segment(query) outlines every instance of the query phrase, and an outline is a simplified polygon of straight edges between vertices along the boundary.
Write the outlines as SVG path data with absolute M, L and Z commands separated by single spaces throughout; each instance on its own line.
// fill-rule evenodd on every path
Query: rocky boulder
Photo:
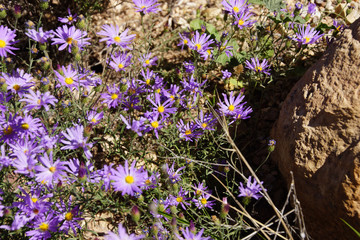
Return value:
M 294 173 L 296 189 L 304 213 L 306 227 L 309 234 L 313 239 L 356 239 L 356 235 L 341 220 L 342 218 L 360 232 L 360 75 L 360 18 L 351 25 L 350 29 L 344 30 L 341 37 L 331 44 L 321 59 L 309 69 L 299 82 L 294 86 L 284 102 L 278 119 L 272 130 L 272 137 L 278 142 L 273 157 L 283 175 L 290 184 L 290 170 Z

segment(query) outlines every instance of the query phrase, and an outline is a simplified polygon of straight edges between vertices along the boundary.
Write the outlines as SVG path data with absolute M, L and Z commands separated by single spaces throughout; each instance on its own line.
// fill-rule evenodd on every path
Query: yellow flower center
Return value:
M 155 121 L 151 123 L 151 126 L 154 128 L 158 128 L 159 124 L 157 121 Z
M 73 218 L 73 214 L 70 212 L 69 212 L 65 214 L 65 218 L 67 221 L 71 221 Z
M 189 42 L 188 41 L 187 39 L 184 39 L 183 42 L 185 45 Z
M 256 66 L 255 69 L 257 72 L 261 72 L 262 71 L 262 67 L 260 66 Z
M 38 201 L 38 198 L 31 198 L 32 202 L 35 203 Z
M 227 110 L 234 111 L 235 108 L 234 105 L 231 105 L 227 108 L 229 109 Z
M 8 127 L 3 130 L 3 131 L 5 135 L 9 135 L 13 132 L 13 128 L 10 126 L 8 126 Z
M 39 98 L 37 101 L 38 106 L 39 104 L 40 106 L 41 101 Z
M 160 93 L 161 90 L 160 89 L 156 89 L 155 92 L 156 93 Z
M 147 65 L 150 64 L 150 60 L 148 58 L 145 62 Z
M 170 97 L 170 99 L 175 100 L 175 98 L 172 94 Z
M 74 82 L 72 78 L 68 77 L 66 78 L 65 79 L 65 83 L 69 85 L 70 85 Z
M 67 44 L 70 44 L 68 45 L 72 44 L 73 39 L 70 37 L 69 36 L 66 40 Z
M 17 91 L 20 89 L 20 86 L 16 84 L 13 86 L 13 88 L 16 92 Z
M 202 126 L 201 124 L 202 128 L 206 128 L 207 127 L 207 123 L 202 123 Z
M 192 133 L 190 129 L 189 129 L 185 131 L 185 135 L 188 135 Z
M 72 15 L 71 17 L 70 15 L 68 18 L 69 21 L 72 21 L 73 19 Z
M 211 50 L 209 48 L 207 51 L 208 55 L 212 54 L 211 53 Z
M 91 122 L 96 123 L 97 122 L 95 118 L 93 118 L 92 117 Z
M 6 47 L 6 42 L 4 40 L 0 40 L 0 48 L 2 48 Z
M 201 194 L 201 190 L 199 189 L 196 190 L 196 195 L 200 195 Z
M 56 167 L 53 166 L 49 168 L 50 172 L 54 173 L 56 171 Z
M 200 49 L 201 51 L 202 46 L 199 44 L 195 44 L 195 45 L 199 51 Z
M 118 36 L 116 36 L 115 38 L 114 36 L 114 41 L 119 43 L 121 40 L 122 39 Z
M 239 12 L 239 8 L 236 6 L 234 7 L 233 8 L 234 12 L 238 13 Z
M 164 106 L 160 105 L 158 108 L 158 112 L 161 113 L 163 113 L 165 109 L 164 110 Z
M 146 79 L 146 84 L 149 85 L 150 85 L 151 80 L 150 79 Z
M 119 70 L 120 69 L 124 68 L 124 65 L 120 63 L 118 66 Z
M 309 43 L 311 39 L 312 38 L 306 37 L 305 38 L 305 43 Z
M 49 225 L 46 223 L 41 223 L 39 227 L 39 229 L 43 231 L 44 232 L 48 230 L 49 229 Z
M 201 202 L 204 206 L 207 202 L 207 199 L 203 198 L 202 197 Z
M 125 182 L 129 184 L 132 184 L 134 182 L 134 178 L 133 177 L 129 175 L 130 176 L 126 176 L 125 178 Z
M 111 95 L 111 99 L 115 100 L 116 99 L 118 98 L 118 95 L 114 93 L 114 94 Z
M 241 19 L 238 21 L 238 25 L 242 26 L 244 23 L 245 22 Z
M 147 7 L 143 6 L 140 8 L 143 9 Z
M 181 201 L 182 203 L 183 199 L 182 197 L 178 197 L 177 196 L 176 201 L 180 203 Z
M 151 182 L 148 178 L 145 182 L 146 185 L 150 185 L 151 183 Z
M 27 123 L 23 123 L 21 126 L 22 129 L 27 130 L 29 129 L 29 124 Z
M 38 209 L 34 209 L 33 212 L 33 213 L 37 215 L 39 212 L 39 210 Z

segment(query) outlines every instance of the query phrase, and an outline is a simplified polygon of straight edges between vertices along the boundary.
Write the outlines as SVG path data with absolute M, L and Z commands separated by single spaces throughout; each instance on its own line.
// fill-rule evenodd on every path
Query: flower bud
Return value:
M 133 206 L 131 210 L 131 214 L 133 221 L 137 223 L 140 219 L 140 212 L 137 206 Z
M 218 218 L 214 215 L 212 215 L 211 218 L 213 222 L 217 225 L 220 225 L 220 221 L 219 218 Z
M 80 62 L 81 60 L 81 55 L 78 53 L 76 53 L 74 57 L 74 58 L 76 62 Z
M 164 212 L 165 211 L 165 207 L 164 204 L 159 204 L 158 207 L 158 211 Z
M 86 21 L 85 17 L 81 14 L 82 15 L 79 15 L 77 24 L 76 24 L 79 29 L 84 30 L 85 30 L 86 26 Z
M 190 223 L 189 228 L 190 232 L 194 233 L 195 234 L 196 233 L 196 229 L 194 224 L 192 220 L 190 220 Z
M 0 4 L 0 19 L 4 19 L 7 15 L 6 10 L 4 6 Z
M 273 139 L 271 139 L 270 141 L 269 139 L 268 148 L 269 153 L 273 152 L 275 149 L 276 141 Z
M 14 8 L 14 15 L 16 19 L 19 19 L 21 16 L 21 9 L 20 5 L 15 5 Z
M 171 213 L 176 214 L 177 214 L 178 211 L 176 206 L 173 205 L 170 207 Z
M 41 51 L 45 51 L 47 47 L 46 43 L 42 43 L 44 44 L 39 44 L 39 48 Z

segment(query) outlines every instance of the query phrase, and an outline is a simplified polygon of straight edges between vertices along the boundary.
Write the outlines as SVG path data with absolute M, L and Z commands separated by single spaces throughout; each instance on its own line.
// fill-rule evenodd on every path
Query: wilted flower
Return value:
M 37 32 L 35 29 L 28 29 L 28 32 L 27 30 L 26 35 L 35 41 L 40 43 L 42 44 L 46 43 L 49 38 L 52 38 L 52 31 L 46 31 L 44 32 L 42 27 L 41 26 Z

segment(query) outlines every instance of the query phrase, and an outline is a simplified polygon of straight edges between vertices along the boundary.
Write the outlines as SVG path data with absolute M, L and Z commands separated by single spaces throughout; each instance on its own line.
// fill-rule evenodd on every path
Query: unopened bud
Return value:
M 47 47 L 46 43 L 42 43 L 44 44 L 39 44 L 39 48 L 41 51 L 45 51 Z
M 131 210 L 131 214 L 133 221 L 137 223 L 140 219 L 140 212 L 137 206 L 133 206 Z
M 196 229 L 194 224 L 192 220 L 190 220 L 190 223 L 189 228 L 190 232 L 194 233 L 195 234 L 196 233 Z
M 272 140 L 269 140 L 268 146 L 268 150 L 270 153 L 274 151 L 275 149 L 276 141 L 274 139 L 270 139 Z
M 178 211 L 176 206 L 173 205 L 170 207 L 171 213 L 176 214 Z

